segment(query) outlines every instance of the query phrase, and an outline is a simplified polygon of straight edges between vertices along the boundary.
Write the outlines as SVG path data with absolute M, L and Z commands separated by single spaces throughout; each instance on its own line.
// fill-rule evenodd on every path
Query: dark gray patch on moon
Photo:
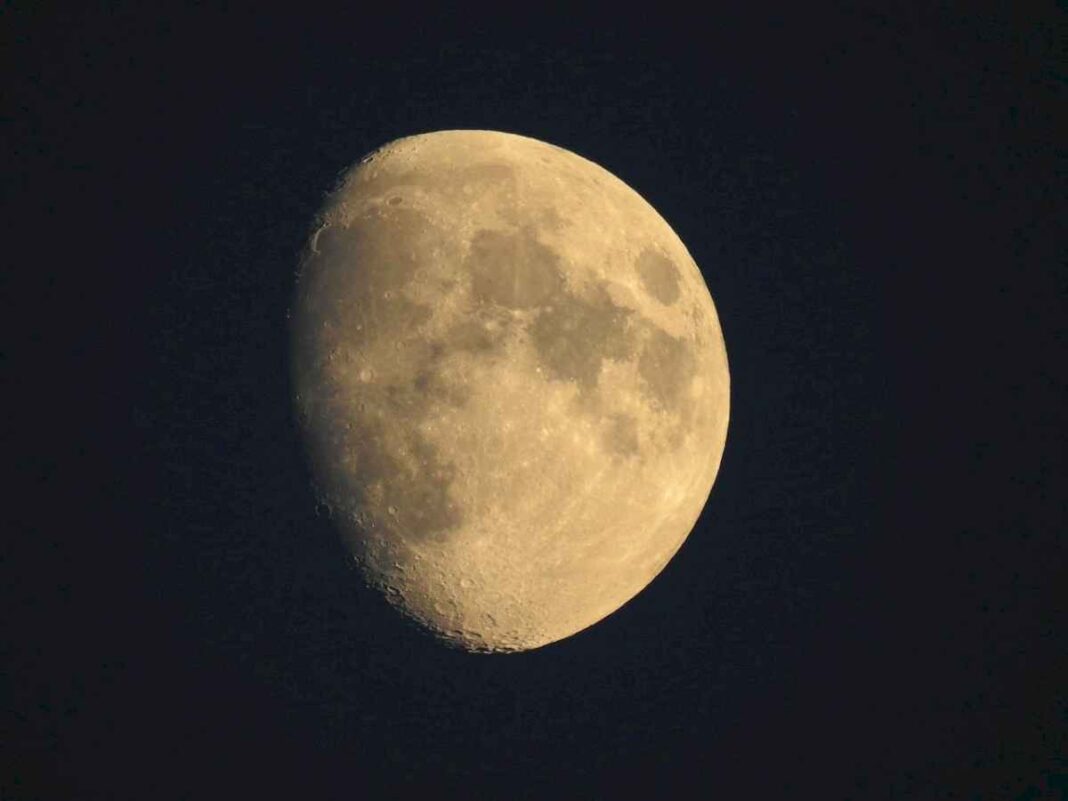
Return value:
M 562 294 L 534 320 L 530 330 L 532 341 L 540 362 L 553 379 L 577 382 L 582 389 L 590 389 L 596 387 L 603 359 L 622 359 L 630 352 L 630 343 L 626 335 L 628 310 L 614 304 L 603 291 L 594 300 L 588 300 L 569 293 Z
M 639 451 L 639 445 L 636 420 L 633 416 L 625 414 L 619 414 L 611 417 L 605 430 L 603 442 L 605 447 L 609 452 L 622 457 L 628 457 L 637 455 Z
M 492 230 L 481 230 L 472 239 L 465 265 L 472 277 L 472 291 L 476 300 L 483 303 L 492 303 L 514 309 L 527 309 L 541 305 L 561 290 L 563 279 L 558 266 L 558 255 L 527 232 L 504 232 Z
M 643 388 L 650 397 L 666 410 L 680 413 L 683 409 L 684 395 L 695 373 L 695 359 L 692 351 L 685 341 L 671 336 L 658 328 L 652 327 L 639 355 L 638 366 Z
M 416 374 L 412 385 L 415 392 L 427 399 L 428 404 L 436 402 L 446 406 L 457 408 L 464 406 L 470 399 L 473 393 L 470 388 L 462 384 L 447 381 L 441 373 L 429 368 L 422 368 Z
M 477 316 L 471 319 L 463 320 L 449 328 L 445 335 L 449 348 L 478 355 L 484 355 L 499 349 L 503 343 L 502 332 L 506 323 L 499 323 L 496 330 L 487 325 L 487 321 Z
M 670 260 L 655 250 L 646 247 L 640 255 L 635 264 L 644 289 L 657 300 L 666 305 L 670 305 L 677 301 L 680 295 L 678 270 Z
M 535 213 L 535 224 L 538 230 L 558 230 L 564 227 L 567 221 L 562 217 L 554 206 L 550 205 L 546 205 Z
M 432 312 L 429 307 L 414 302 L 403 296 L 402 291 L 421 263 L 427 262 L 442 234 L 423 214 L 401 207 L 367 213 L 355 219 L 347 226 L 331 226 L 321 231 L 316 241 L 317 252 L 307 269 L 322 272 L 322 280 L 336 286 L 316 288 L 315 295 L 326 298 L 333 307 L 325 317 L 342 330 L 352 330 L 352 316 L 367 336 L 402 335 L 430 319 Z

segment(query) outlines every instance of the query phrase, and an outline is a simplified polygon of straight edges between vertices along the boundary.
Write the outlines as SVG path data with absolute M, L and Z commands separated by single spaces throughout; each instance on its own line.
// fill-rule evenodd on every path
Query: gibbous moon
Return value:
M 684 543 L 707 500 L 723 454 L 729 413 L 729 374 L 723 337 L 709 290 L 691 256 L 665 220 L 637 193 L 603 168 L 571 152 L 522 135 L 457 129 L 414 136 L 388 143 L 348 171 L 324 204 L 301 259 L 291 320 L 294 399 L 318 491 L 368 582 L 383 591 L 392 604 L 447 642 L 471 651 L 522 651 L 566 638 L 611 614 L 648 585 Z

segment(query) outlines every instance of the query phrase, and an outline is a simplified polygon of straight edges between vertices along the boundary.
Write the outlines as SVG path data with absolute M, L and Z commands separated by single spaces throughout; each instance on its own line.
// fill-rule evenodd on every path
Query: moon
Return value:
M 682 241 L 651 205 L 616 176 L 575 153 L 523 135 L 481 130 L 448 130 L 406 137 L 385 145 L 348 170 L 325 200 L 301 255 L 290 319 L 294 404 L 318 495 L 366 579 L 398 609 L 447 643 L 474 652 L 526 651 L 571 636 L 611 614 L 647 586 L 679 550 L 706 504 L 723 455 L 729 415 L 729 374 L 724 340 L 709 288 Z

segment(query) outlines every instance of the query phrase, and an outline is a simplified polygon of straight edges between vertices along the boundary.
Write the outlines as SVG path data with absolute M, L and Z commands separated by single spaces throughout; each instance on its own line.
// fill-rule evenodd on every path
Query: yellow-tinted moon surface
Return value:
M 605 169 L 569 151 L 528 137 L 491 131 L 453 130 L 403 138 L 385 145 L 348 171 L 325 202 L 302 254 L 291 321 L 295 403 L 317 488 L 368 582 L 384 592 L 393 605 L 451 644 L 473 651 L 522 651 L 563 639 L 605 618 L 646 587 L 683 544 L 707 501 L 724 449 L 729 409 L 729 374 L 723 337 L 710 293 L 695 263 L 674 231 L 642 197 Z

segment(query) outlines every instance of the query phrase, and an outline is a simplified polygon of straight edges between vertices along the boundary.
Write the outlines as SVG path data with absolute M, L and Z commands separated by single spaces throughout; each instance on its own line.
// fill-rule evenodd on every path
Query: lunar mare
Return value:
M 292 314 L 292 369 L 297 412 L 319 492 L 368 581 L 401 610 L 453 645 L 476 651 L 523 651 L 565 638 L 608 616 L 648 585 L 680 548 L 707 501 L 724 449 L 729 409 L 729 375 L 723 338 L 709 289 L 681 240 L 645 200 L 605 169 L 569 151 L 527 137 L 490 131 L 441 131 L 388 143 L 347 172 L 325 202 L 301 259 Z

